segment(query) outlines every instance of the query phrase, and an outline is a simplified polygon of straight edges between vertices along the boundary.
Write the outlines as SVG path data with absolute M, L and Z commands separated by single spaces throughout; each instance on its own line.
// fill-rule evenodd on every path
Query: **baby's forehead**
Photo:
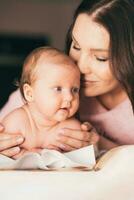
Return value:
M 57 67 L 57 69 L 63 67 L 63 69 L 67 68 L 68 70 L 71 69 L 76 69 L 76 71 L 79 71 L 78 67 L 70 57 L 63 54 L 62 56 L 62 54 L 60 55 L 61 54 L 55 55 L 54 56 L 50 54 L 45 55 L 47 54 L 42 54 L 39 59 L 38 62 L 38 66 L 41 65 L 45 66 L 43 67 L 49 67 L 47 68 L 53 67 Z
M 62 72 L 60 73 L 64 72 L 69 73 L 67 72 L 78 74 L 80 73 L 79 68 L 74 65 L 74 64 L 66 62 L 46 62 L 42 61 L 42 63 L 38 64 L 37 71 L 38 72 L 44 71 L 44 73 L 48 73 L 48 71 L 52 73 L 57 72 Z
M 64 54 L 60 53 L 59 52 L 54 54 L 54 52 L 47 52 L 47 53 L 45 52 L 43 53 L 41 54 L 43 55 L 40 55 L 39 61 L 43 61 L 47 63 L 56 64 L 71 64 L 73 65 L 74 63 L 72 59 L 68 56 Z

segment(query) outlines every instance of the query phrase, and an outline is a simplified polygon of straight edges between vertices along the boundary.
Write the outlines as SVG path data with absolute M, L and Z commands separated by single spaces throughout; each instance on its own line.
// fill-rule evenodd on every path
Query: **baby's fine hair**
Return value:
M 25 60 L 22 68 L 22 72 L 20 81 L 19 85 L 21 93 L 24 99 L 25 99 L 24 94 L 23 87 L 26 83 L 30 85 L 34 83 L 36 79 L 36 72 L 38 67 L 38 63 L 39 59 L 43 56 L 44 62 L 48 63 L 48 62 L 52 64 L 56 64 L 57 66 L 63 64 L 71 66 L 76 67 L 76 66 L 73 60 L 67 55 L 61 51 L 55 48 L 47 46 L 43 46 L 35 49 L 29 54 Z

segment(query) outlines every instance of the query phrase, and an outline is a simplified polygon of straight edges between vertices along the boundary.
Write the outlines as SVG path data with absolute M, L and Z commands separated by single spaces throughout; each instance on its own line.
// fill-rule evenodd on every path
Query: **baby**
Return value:
M 64 127 L 73 128 L 79 130 L 81 129 L 80 122 L 73 117 L 77 110 L 79 106 L 80 73 L 78 67 L 74 63 L 68 56 L 56 49 L 49 47 L 42 47 L 34 50 L 26 59 L 24 63 L 23 68 L 22 74 L 20 82 L 20 90 L 24 99 L 25 103 L 22 107 L 16 109 L 10 113 L 3 119 L 2 123 L 5 128 L 5 132 L 12 133 L 10 134 L 20 133 L 24 136 L 25 140 L 21 146 L 22 150 L 21 150 L 20 154 L 14 157 L 15 159 L 19 157 L 23 154 L 28 151 L 39 151 L 44 148 L 54 149 L 59 150 L 56 145 L 49 145 L 55 136 L 56 129 L 66 128 Z

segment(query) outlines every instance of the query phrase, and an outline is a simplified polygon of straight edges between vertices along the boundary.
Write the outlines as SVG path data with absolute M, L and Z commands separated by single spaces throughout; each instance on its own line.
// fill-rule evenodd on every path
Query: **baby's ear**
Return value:
M 23 85 L 23 89 L 25 100 L 28 102 L 32 102 L 34 100 L 33 89 L 30 85 L 26 83 L 26 84 Z

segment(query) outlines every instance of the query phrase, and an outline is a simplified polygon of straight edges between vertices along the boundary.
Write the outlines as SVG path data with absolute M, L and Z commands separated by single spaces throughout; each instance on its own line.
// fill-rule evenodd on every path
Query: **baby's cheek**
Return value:
M 78 99 L 75 103 L 74 108 L 74 109 L 75 114 L 78 110 L 79 106 L 79 101 Z

